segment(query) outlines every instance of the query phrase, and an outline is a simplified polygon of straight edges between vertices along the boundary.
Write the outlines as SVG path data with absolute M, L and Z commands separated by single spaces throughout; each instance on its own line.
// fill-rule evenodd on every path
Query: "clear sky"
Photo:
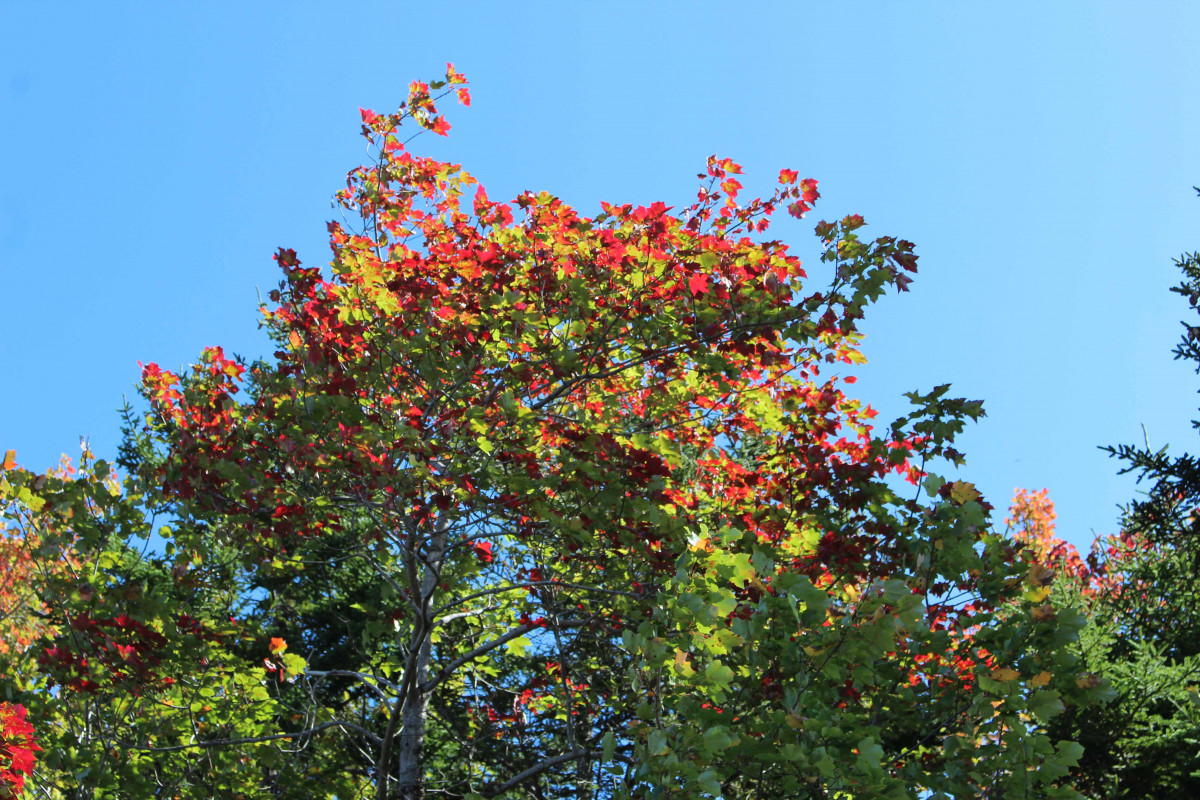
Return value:
M 394 3 L 42 3 L 0 2 L 0 451 L 15 447 L 22 465 L 45 469 L 86 434 L 101 457 L 116 454 L 119 406 L 139 377 L 138 360 L 179 368 L 214 343 L 253 359 L 271 351 L 257 324 L 257 300 L 278 282 L 271 256 L 278 246 L 294 247 L 308 264 L 326 263 L 329 198 L 364 155 L 357 107 L 394 110 L 412 79 L 438 77 L 449 60 L 472 81 L 473 107 L 450 109 L 451 136 L 418 138 L 411 150 L 462 163 L 499 200 L 529 189 L 554 192 L 590 216 L 602 201 L 687 203 L 709 153 L 743 162 L 748 190 L 768 191 L 782 166 L 819 179 L 823 198 L 807 220 L 779 225 L 777 233 L 816 264 L 815 220 L 861 212 L 875 235 L 894 234 L 917 242 L 921 270 L 909 294 L 888 297 L 867 316 L 866 356 L 856 389 L 888 419 L 906 410 L 902 392 L 950 382 L 955 394 L 985 400 L 989 416 L 960 440 L 969 462 L 958 476 L 976 482 L 1003 509 L 1014 487 L 1048 488 L 1059 509 L 1060 533 L 1079 544 L 1113 528 L 1136 488 L 1096 446 L 1141 441 L 1200 451 L 1191 427 L 1200 379 L 1170 356 L 1187 304 L 1166 290 L 1177 281 L 1171 259 L 1200 245 L 1200 110 L 1200 3 L 1057 2 L 949 3 L 458 2 Z

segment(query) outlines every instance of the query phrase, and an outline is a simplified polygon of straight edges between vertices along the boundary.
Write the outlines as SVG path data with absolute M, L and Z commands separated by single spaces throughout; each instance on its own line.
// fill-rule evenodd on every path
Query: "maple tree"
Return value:
M 443 81 L 415 84 L 398 114 L 361 113 L 374 161 L 351 172 L 337 200 L 345 221 L 330 222 L 331 271 L 304 266 L 291 249 L 276 254 L 284 280 L 262 312 L 277 349 L 273 359 L 247 363 L 214 346 L 178 375 L 150 363 L 143 368 L 144 415 L 128 409 L 119 485 L 112 466 L 86 452 L 74 476 L 38 476 L 10 465 L 0 485 L 6 519 L 49 560 L 70 549 L 75 566 L 48 572 L 40 588 L 49 626 L 38 643 L 3 657 L 5 689 L 29 708 L 47 750 L 34 777 L 51 797 L 666 797 L 1075 797 L 1062 781 L 1079 748 L 1052 739 L 1037 721 L 1093 690 L 1060 655 L 1076 628 L 1039 619 L 1025 588 L 1035 578 L 1009 539 L 989 526 L 990 507 L 970 483 L 936 477 L 934 466 L 962 464 L 952 440 L 983 408 L 939 388 L 911 395 L 913 413 L 877 430 L 874 411 L 845 394 L 846 366 L 863 363 L 857 321 L 889 287 L 905 290 L 917 265 L 912 243 L 888 236 L 864 242 L 859 215 L 815 226 L 831 278 L 821 291 L 804 293 L 805 269 L 784 243 L 765 237 L 777 209 L 802 218 L 818 199 L 817 182 L 785 169 L 769 196 L 744 201 L 737 163 L 712 157 L 690 207 L 607 205 L 589 219 L 546 192 L 495 203 L 462 167 L 411 154 L 398 131 L 406 121 L 443 136 L 450 128 L 436 105 L 448 94 L 469 105 L 466 81 L 450 67 Z

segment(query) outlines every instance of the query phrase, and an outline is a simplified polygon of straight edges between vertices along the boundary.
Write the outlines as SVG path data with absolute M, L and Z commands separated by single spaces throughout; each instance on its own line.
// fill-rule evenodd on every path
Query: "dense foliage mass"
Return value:
M 829 285 L 808 292 L 800 260 L 766 234 L 776 209 L 802 217 L 818 199 L 816 182 L 784 169 L 770 196 L 743 201 L 737 163 L 712 157 L 690 207 L 611 205 L 586 218 L 550 194 L 525 193 L 512 205 L 494 202 L 462 167 L 410 154 L 398 131 L 406 121 L 444 135 L 436 91 L 470 103 L 464 79 L 450 68 L 444 81 L 415 84 L 399 114 L 361 113 L 374 161 L 353 171 L 336 199 L 347 222 L 330 222 L 331 271 L 304 266 L 290 249 L 276 255 L 284 280 L 262 313 L 279 351 L 251 365 L 211 347 L 182 375 L 148 364 L 143 371 L 144 416 L 128 411 L 121 477 L 86 451 L 75 473 L 32 474 L 7 463 L 0 488 L 9 536 L 23 544 L 37 590 L 20 602 L 37 610 L 36 642 L 2 654 L 3 691 L 26 708 L 45 750 L 32 779 L 45 797 L 485 798 L 1074 797 L 1065 778 L 1080 749 L 1047 734 L 1045 725 L 1067 705 L 1089 702 L 1097 687 L 1067 650 L 1083 619 L 1043 614 L 1045 579 L 988 520 L 990 508 L 970 483 L 936 478 L 935 467 L 962 462 L 951 441 L 982 406 L 949 396 L 947 387 L 911 394 L 912 414 L 876 429 L 873 411 L 845 394 L 846 366 L 860 363 L 858 320 L 889 287 L 905 289 L 917 264 L 909 241 L 859 238 L 861 216 L 817 224 Z

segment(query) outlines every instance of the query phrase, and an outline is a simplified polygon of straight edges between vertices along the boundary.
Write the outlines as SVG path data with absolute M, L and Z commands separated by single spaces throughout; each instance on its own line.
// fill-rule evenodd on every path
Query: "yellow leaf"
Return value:
M 957 505 L 961 505 L 967 502 L 979 500 L 982 496 L 973 483 L 962 481 L 956 481 L 949 484 L 949 495 L 952 502 Z
M 1031 681 L 1032 685 L 1036 687 L 1041 687 L 1047 685 L 1050 681 L 1052 677 L 1050 671 L 1043 671 L 1035 675 Z
M 1040 603 L 1046 599 L 1051 593 L 1051 587 L 1048 585 L 1026 591 L 1023 596 L 1029 601 L 1035 603 Z
M 806 654 L 811 657 L 819 657 L 825 651 L 824 648 L 818 648 L 810 646 L 805 646 L 803 649 Z
M 1014 669 L 1006 667 L 1003 667 L 992 670 L 990 674 L 991 679 L 1001 682 L 1006 682 L 1011 681 L 1019 677 L 1020 673 Z

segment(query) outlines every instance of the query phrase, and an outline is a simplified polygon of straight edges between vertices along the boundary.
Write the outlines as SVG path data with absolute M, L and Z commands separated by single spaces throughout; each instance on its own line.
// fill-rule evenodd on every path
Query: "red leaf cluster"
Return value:
M 35 762 L 35 753 L 41 750 L 33 738 L 34 728 L 26 719 L 27 712 L 24 706 L 0 701 L 0 797 L 16 797 L 22 793 L 26 778 L 32 774 Z

